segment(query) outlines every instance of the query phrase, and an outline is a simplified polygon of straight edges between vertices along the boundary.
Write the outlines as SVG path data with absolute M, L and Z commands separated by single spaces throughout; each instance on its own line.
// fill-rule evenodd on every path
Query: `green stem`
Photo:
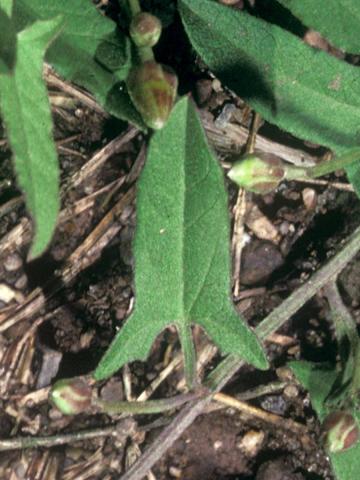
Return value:
M 352 316 L 344 304 L 342 299 L 335 279 L 329 281 L 328 285 L 324 289 L 324 293 L 328 301 L 331 310 L 331 314 L 335 329 L 335 333 L 339 347 L 343 344 L 344 338 L 346 336 L 350 344 L 351 350 L 350 354 L 354 357 L 357 349 L 359 341 L 356 323 Z
M 344 154 L 328 161 L 324 161 L 312 167 L 302 167 L 291 165 L 286 164 L 285 173 L 285 178 L 288 180 L 308 180 L 320 177 L 333 172 L 340 169 L 343 169 L 360 160 L 360 148 L 356 148 L 348 151 Z
M 155 57 L 154 56 L 153 51 L 151 47 L 137 47 L 137 52 L 141 63 L 143 63 L 149 61 L 153 61 Z
M 359 400 L 358 398 L 360 391 L 360 348 L 359 344 L 358 344 L 355 355 L 354 364 L 353 374 L 350 389 L 350 395 L 353 401 L 354 401 L 356 405 L 356 407 Z
M 141 63 L 143 63 L 149 61 L 154 61 L 154 56 L 153 51 L 151 47 L 136 47 L 136 48 L 140 62 Z M 139 0 L 128 0 L 128 3 L 130 10 L 132 18 L 134 17 L 142 11 L 141 8 Z
M 141 12 L 141 8 L 139 0 L 128 0 L 128 2 L 132 17 L 133 17 L 137 14 Z
M 307 173 L 310 178 L 316 178 L 333 172 L 340 169 L 343 169 L 360 160 L 360 148 L 356 148 L 348 151 L 346 153 L 328 161 L 324 161 L 314 166 L 307 169 Z
M 184 373 L 187 385 L 190 390 L 194 389 L 196 385 L 196 356 L 193 339 L 192 335 L 191 326 L 187 326 L 183 327 L 182 326 L 178 328 L 180 341 L 183 354 L 184 358 Z
M 110 414 L 153 414 L 160 413 L 177 408 L 187 402 L 198 399 L 200 397 L 205 393 L 202 389 L 201 391 L 193 393 L 178 395 L 177 396 L 165 399 L 141 401 L 105 401 L 98 399 L 94 400 L 94 405 L 100 409 L 103 412 Z

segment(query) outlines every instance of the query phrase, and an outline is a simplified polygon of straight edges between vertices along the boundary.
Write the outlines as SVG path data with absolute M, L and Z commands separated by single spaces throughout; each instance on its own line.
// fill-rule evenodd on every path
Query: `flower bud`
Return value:
M 359 427 L 354 417 L 350 412 L 342 411 L 334 411 L 326 417 L 322 425 L 322 433 L 325 449 L 330 453 L 342 452 L 355 445 L 359 438 Z
M 284 163 L 280 158 L 270 154 L 260 154 L 248 154 L 238 161 L 237 160 L 227 174 L 229 178 L 240 186 L 249 191 L 260 194 L 265 194 L 274 191 L 285 177 L 286 172 Z
M 176 97 L 178 80 L 177 82 L 177 77 L 173 71 L 167 67 L 152 61 L 147 61 L 131 69 L 126 82 L 129 94 L 135 106 L 140 113 L 145 123 L 150 127 L 154 129 L 161 129 L 165 124 L 171 112 Z
M 152 47 L 157 44 L 161 34 L 162 26 L 160 20 L 155 16 L 149 13 L 145 12 L 140 12 L 134 16 L 131 22 L 130 27 L 130 36 L 134 43 L 138 47 Z
M 89 408 L 91 404 L 92 392 L 91 388 L 87 385 L 85 381 L 79 378 L 72 378 L 68 379 L 63 379 L 56 382 L 51 388 L 49 396 L 51 402 L 65 415 L 73 415 L 81 413 Z

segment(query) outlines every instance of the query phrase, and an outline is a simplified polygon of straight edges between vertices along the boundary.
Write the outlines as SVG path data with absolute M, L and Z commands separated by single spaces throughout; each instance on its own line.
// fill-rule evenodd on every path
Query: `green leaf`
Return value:
M 127 362 L 137 359 L 145 359 L 155 338 L 163 329 L 172 324 L 177 327 L 185 358 L 185 370 L 191 375 L 193 357 L 192 350 L 191 325 L 199 324 L 216 343 L 223 353 L 235 353 L 260 368 L 266 368 L 267 364 L 262 348 L 255 335 L 236 312 L 230 300 L 230 278 L 229 225 L 226 194 L 221 170 L 208 145 L 199 119 L 193 106 L 187 99 L 183 99 L 175 107 L 166 126 L 154 135 L 151 142 L 147 161 L 138 186 L 137 211 L 138 224 L 134 248 L 136 299 L 135 310 L 118 334 L 95 371 L 95 378 L 101 379 L 109 376 Z
M 311 402 L 321 421 L 328 414 L 326 407 L 325 402 L 338 375 L 334 368 L 326 365 L 317 365 L 313 363 L 304 361 L 293 361 L 288 363 L 289 366 L 298 380 L 305 389 L 309 391 L 311 398 Z
M 328 412 L 325 405 L 325 400 L 337 376 L 336 370 L 327 370 L 320 368 L 314 364 L 307 362 L 290 362 L 289 365 L 293 371 L 298 380 L 309 392 L 312 404 L 320 420 L 323 420 Z M 358 473 L 360 470 L 360 441 L 355 446 L 344 452 L 330 454 L 331 463 L 337 480 L 353 480 L 358 477 Z M 355 410 L 352 413 L 360 425 L 360 413 Z
M 1 9 L 5 12 L 8 17 L 11 17 L 13 5 L 13 0 L 0 0 L 0 9 Z
M 360 40 L 359 36 L 360 12 L 360 0 L 278 0 L 282 5 L 290 10 L 293 14 L 301 20 L 303 24 L 316 30 L 329 40 L 333 45 L 349 53 L 360 53 Z
M 116 26 L 114 22 L 100 14 L 90 0 L 17 0 L 14 7 L 13 18 L 18 30 L 38 19 L 48 19 L 60 14 L 64 17 L 64 26 L 61 33 L 49 49 L 45 59 L 52 65 L 61 76 L 89 90 L 107 111 L 120 119 L 127 120 L 144 129 L 141 117 L 133 106 L 124 83 L 131 65 L 130 41 Z
M 268 121 L 299 137 L 328 147 L 340 154 L 348 148 L 360 145 L 360 92 L 359 69 L 305 44 L 298 38 L 275 25 L 267 23 L 244 12 L 235 10 L 210 0 L 180 0 L 180 11 L 185 28 L 193 46 L 210 68 L 226 85 L 243 98 Z M 350 179 L 360 195 L 360 167 L 357 165 L 347 169 Z
M 56 223 L 59 206 L 59 195 L 58 186 L 59 180 L 57 155 L 52 136 L 52 122 L 46 87 L 42 78 L 44 52 L 51 41 L 58 32 L 61 25 L 61 18 L 57 17 L 53 20 L 36 22 L 28 28 L 18 34 L 17 39 L 17 60 L 13 75 L 0 75 L 0 99 L 1 109 L 11 147 L 14 155 L 15 166 L 19 183 L 26 196 L 26 203 L 35 222 L 35 236 L 30 255 L 34 257 L 42 253 L 51 239 Z
M 360 198 L 360 164 L 356 163 L 346 168 L 347 175 L 357 194 Z
M 16 48 L 17 42 L 16 33 L 13 27 L 12 22 L 6 13 L 0 8 L 0 75 L 10 73 L 13 69 L 15 64 L 16 56 Z

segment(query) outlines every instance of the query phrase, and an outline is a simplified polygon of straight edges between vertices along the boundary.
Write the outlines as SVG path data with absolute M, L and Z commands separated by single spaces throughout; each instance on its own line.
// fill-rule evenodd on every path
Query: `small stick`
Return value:
M 87 440 L 100 437 L 116 435 L 117 428 L 117 424 L 106 427 L 89 430 L 80 431 L 72 433 L 48 436 L 49 437 L 20 437 L 9 439 L 0 439 L 0 451 L 4 451 L 42 447 L 51 447 L 65 444 L 82 440 Z
M 209 120 L 208 116 L 202 115 L 202 121 L 210 142 L 214 146 L 217 151 L 227 154 L 237 154 L 242 151 L 249 137 L 249 130 L 242 126 L 231 123 L 227 124 L 226 129 L 219 128 L 215 125 L 213 120 Z M 295 149 L 273 141 L 257 134 L 255 142 L 255 149 L 260 152 L 274 154 L 291 163 L 298 166 L 314 166 L 317 162 L 317 157 L 301 150 Z
M 305 434 L 307 431 L 307 427 L 290 419 L 286 419 L 280 416 L 263 410 L 238 399 L 222 393 L 217 393 L 213 396 L 213 400 L 222 404 L 236 409 L 250 416 L 255 417 L 285 430 L 288 429 L 295 433 L 300 433 Z
M 244 219 L 246 211 L 246 192 L 243 188 L 239 188 L 237 199 L 234 209 L 234 225 L 232 242 L 233 246 L 234 256 L 234 270 L 233 274 L 234 282 L 234 296 L 237 297 L 240 292 L 240 285 L 241 263 L 241 257 L 243 245 L 244 229 Z
M 283 381 L 275 381 L 270 383 L 258 386 L 252 389 L 236 394 L 234 398 L 241 401 L 246 401 L 257 398 L 261 396 L 267 395 L 275 393 L 282 391 L 285 387 L 289 385 L 289 382 Z M 212 403 L 208 404 L 204 411 L 206 414 L 225 408 L 226 404 L 217 403 Z
M 243 242 L 244 234 L 244 223 L 246 212 L 246 193 L 244 189 L 239 188 L 236 204 L 234 210 L 234 225 L 232 243 L 234 254 L 234 271 L 233 275 L 234 281 L 234 296 L 237 297 L 240 292 L 241 255 L 244 244 Z M 246 153 L 252 153 L 254 150 L 257 132 L 260 127 L 261 121 L 261 117 L 255 112 L 246 147 Z
M 45 64 L 44 67 L 44 73 L 47 84 L 52 87 L 55 87 L 64 92 L 74 97 L 90 109 L 95 111 L 99 114 L 105 118 L 109 117 L 108 113 L 96 102 L 92 96 L 79 88 L 66 82 L 56 75 L 52 69 L 49 65 Z
M 116 153 L 127 143 L 133 139 L 139 132 L 135 127 L 129 127 L 127 130 L 108 143 L 99 151 L 87 162 L 83 165 L 81 169 L 75 173 L 71 179 L 70 184 L 71 189 L 78 187 L 87 178 L 95 173 L 105 162 L 107 160 Z
M 350 184 L 338 182 L 333 182 L 321 179 L 298 179 L 297 182 L 310 184 L 323 186 L 336 188 L 336 189 L 355 193 L 355 191 L 354 187 Z

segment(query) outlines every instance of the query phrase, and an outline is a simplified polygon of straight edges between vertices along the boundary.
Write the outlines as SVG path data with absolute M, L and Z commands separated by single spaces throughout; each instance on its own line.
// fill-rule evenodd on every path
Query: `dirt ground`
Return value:
M 119 417 L 91 412 L 64 418 L 47 400 L 49 386 L 57 379 L 82 375 L 90 375 L 133 305 L 133 262 L 131 246 L 136 224 L 136 182 L 144 162 L 148 136 L 69 95 L 65 89 L 52 87 L 50 72 L 48 78 L 61 170 L 62 209 L 55 237 L 49 250 L 39 260 L 27 262 L 31 227 L 20 192 L 16 186 L 9 148 L 3 131 L 0 147 L 0 178 L 8 180 L 0 189 L 0 479 L 117 479 L 157 436 L 174 414 L 139 416 L 125 421 Z M 188 480 L 254 479 L 259 480 L 332 480 L 329 463 L 319 440 L 319 424 L 307 394 L 295 381 L 286 365 L 287 360 L 334 361 L 336 346 L 326 298 L 321 291 L 265 344 L 272 368 L 266 373 L 243 367 L 224 390 L 230 396 L 246 399 L 249 404 L 280 418 L 277 425 L 247 413 L 213 402 L 169 449 L 147 478 L 161 480 L 181 479 Z M 245 245 L 242 251 L 239 293 L 233 297 L 236 308 L 254 327 L 338 250 L 340 243 L 356 228 L 360 205 L 344 174 L 340 172 L 314 184 L 289 182 L 267 196 L 246 195 Z M 190 92 L 196 102 L 210 141 L 222 162 L 230 154 L 243 149 L 254 113 L 210 74 L 184 40 L 173 59 L 162 43 L 158 55 L 180 72 L 181 94 Z M 133 363 L 112 378 L 96 385 L 101 398 L 134 399 L 159 378 L 180 352 L 176 332 L 170 329 L 159 336 L 147 361 Z M 324 151 L 321 147 L 304 143 L 264 123 L 257 134 L 261 145 L 276 152 L 283 147 L 288 160 L 303 161 L 320 158 Z M 59 436 L 84 430 L 100 432 L 91 439 L 73 439 L 60 445 L 55 441 L 43 447 L 2 451 L 1 440 L 29 436 Z M 345 303 L 358 322 L 360 317 L 359 256 L 341 274 L 339 286 Z M 150 398 L 164 398 L 183 391 L 181 364 L 176 364 Z M 212 370 L 220 360 L 219 354 L 200 331 L 194 330 L 198 351 L 206 351 L 203 375 Z M 228 183 L 229 213 L 233 218 L 238 189 Z M 164 33 L 170 42 L 179 37 L 179 19 Z M 288 426 L 288 419 L 304 427 L 303 435 Z M 97 164 L 88 163 L 99 152 Z M 63 97 L 63 103 L 53 99 Z

